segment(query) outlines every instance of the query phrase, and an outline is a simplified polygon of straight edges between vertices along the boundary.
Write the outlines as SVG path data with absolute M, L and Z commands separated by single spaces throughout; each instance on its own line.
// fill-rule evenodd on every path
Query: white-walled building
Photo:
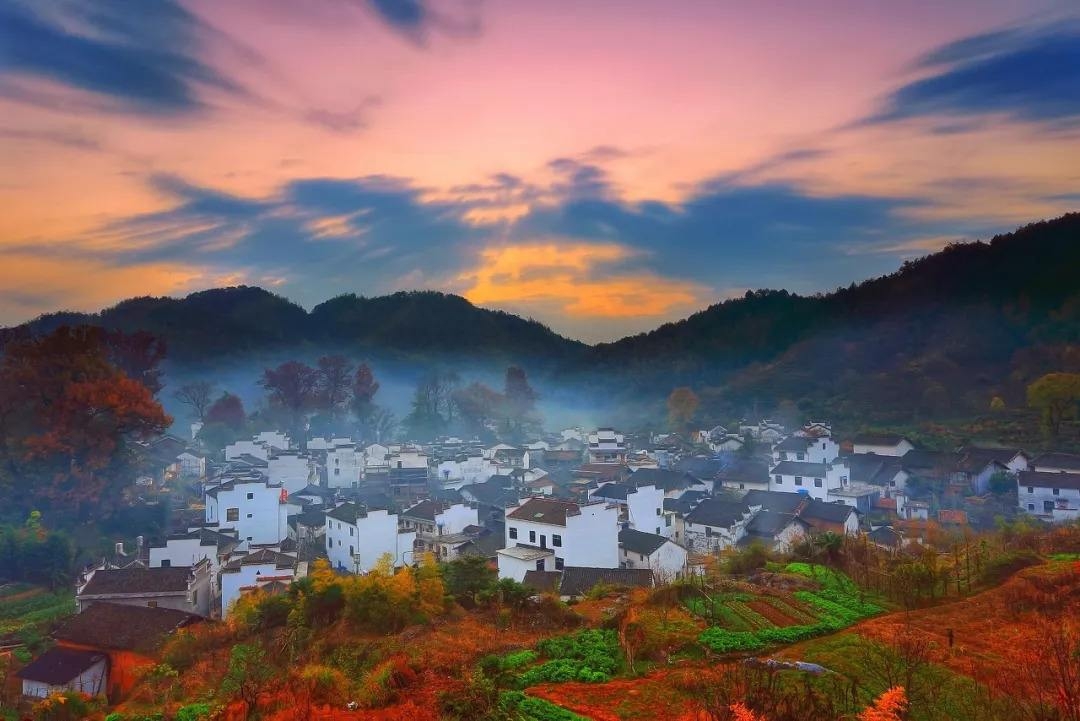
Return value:
M 627 452 L 624 435 L 610 428 L 601 428 L 588 435 L 588 457 L 589 463 L 621 463 L 625 461 Z
M 831 490 L 846 488 L 850 483 L 848 467 L 842 462 L 829 463 L 792 461 L 784 460 L 776 464 L 770 471 L 770 479 L 769 490 L 773 491 L 803 493 L 820 500 L 827 501 Z
M 673 581 L 684 576 L 686 571 L 688 553 L 685 548 L 665 537 L 625 527 L 619 534 L 621 567 L 625 568 L 646 569 L 652 570 L 655 581 L 659 583 Z
M 283 451 L 291 448 L 291 441 L 287 434 L 277 431 L 264 431 L 254 435 L 254 441 L 264 445 L 271 449 L 275 449 Z
M 246 454 L 265 461 L 269 455 L 269 450 L 264 443 L 253 440 L 239 440 L 226 446 L 224 450 L 225 460 L 230 461 L 237 459 Z
M 279 485 L 283 487 L 290 493 L 303 489 L 311 483 L 316 480 L 315 465 L 311 458 L 298 452 L 286 452 L 270 456 L 268 460 L 267 475 L 271 485 Z
M 505 527 L 505 548 L 499 551 L 498 558 L 500 577 L 522 581 L 527 570 L 561 570 L 565 566 L 580 566 L 602 568 L 617 568 L 620 564 L 618 507 L 604 502 L 594 502 L 583 504 L 543 497 L 535 497 L 527 500 L 519 506 L 507 509 Z
M 335 568 L 355 573 L 363 573 L 371 570 L 383 556 L 389 554 L 393 559 L 395 567 L 414 563 L 414 545 L 416 535 L 414 531 L 401 532 L 397 515 L 381 509 L 368 509 L 356 503 L 348 502 L 326 512 L 326 549 L 331 565 Z
M 752 516 L 750 508 L 743 502 L 717 497 L 704 499 L 684 517 L 682 527 L 683 538 L 688 549 L 697 552 L 711 552 L 733 548 L 745 534 L 746 526 Z
M 186 533 L 169 536 L 161 546 L 151 546 L 148 550 L 148 565 L 152 568 L 161 568 L 194 566 L 205 559 L 210 565 L 211 590 L 215 598 L 220 597 L 219 575 L 223 562 L 241 543 L 235 535 L 220 532 L 206 528 L 195 528 Z
M 326 453 L 326 474 L 328 487 L 335 488 L 356 488 L 363 477 L 365 468 L 365 455 L 351 443 L 338 446 Z
M 792 435 L 773 446 L 773 459 L 774 463 L 785 461 L 817 463 L 832 463 L 839 455 L 839 445 L 829 437 L 812 437 Z
M 498 473 L 496 464 L 490 459 L 486 458 L 480 453 L 459 455 L 454 458 L 441 461 L 436 465 L 435 471 L 436 477 L 445 489 L 458 489 L 465 485 L 483 483 Z
M 104 695 L 107 690 L 107 678 L 108 658 L 103 652 L 58 646 L 48 650 L 31 662 L 13 673 L 22 681 L 22 696 L 43 699 L 53 694 L 69 690 L 82 692 L 90 696 Z
M 206 457 L 199 453 L 187 449 L 176 457 L 180 465 L 180 475 L 181 479 L 197 479 L 206 476 Z
M 608 483 L 591 490 L 589 496 L 595 500 L 601 500 L 618 506 L 620 511 L 620 523 L 628 523 L 633 529 L 670 538 L 673 532 L 671 517 L 663 515 L 665 493 L 650 483 L 636 487 L 628 484 L 618 483 Z
M 238 555 L 228 561 L 222 568 L 220 574 L 221 600 L 221 610 L 223 618 L 228 615 L 233 604 L 244 590 L 257 588 L 264 584 L 275 582 L 290 584 L 297 578 L 298 564 L 297 557 L 267 548 L 263 548 L 249 553 Z
M 442 560 L 446 545 L 443 540 L 462 535 L 468 529 L 479 530 L 479 517 L 476 505 L 435 501 L 428 499 L 420 502 L 399 514 L 399 531 L 416 533 L 414 547 L 417 552 L 433 552 Z M 461 543 L 468 539 L 461 539 Z
M 391 451 L 390 447 L 386 445 L 378 443 L 374 443 L 367 446 L 363 449 L 364 463 L 365 472 L 370 473 L 383 473 L 387 472 L 389 468 L 388 457 Z
M 1017 475 L 1019 508 L 1025 512 L 1055 522 L 1071 521 L 1080 518 L 1080 473 L 1033 471 L 1020 471 Z
M 880 456 L 901 457 L 909 451 L 914 449 L 914 444 L 899 434 L 875 433 L 862 433 L 855 436 L 853 440 L 853 454 L 875 454 Z
M 288 491 L 282 487 L 270 485 L 265 478 L 258 474 L 248 476 L 232 479 L 207 490 L 205 496 L 205 523 L 216 526 L 219 531 L 234 529 L 239 539 L 254 545 L 278 544 L 288 536 L 287 520 L 288 514 L 300 510 L 287 502 Z

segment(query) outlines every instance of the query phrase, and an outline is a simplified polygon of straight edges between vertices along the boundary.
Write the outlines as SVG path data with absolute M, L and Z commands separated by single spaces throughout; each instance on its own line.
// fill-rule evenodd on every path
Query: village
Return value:
M 358 575 L 419 564 L 424 556 L 444 561 L 478 556 L 503 578 L 566 600 L 582 598 L 598 585 L 651 589 L 700 574 L 711 559 L 754 546 L 783 555 L 808 538 L 861 539 L 892 554 L 919 547 L 936 527 L 976 533 L 993 527 L 995 517 L 1018 514 L 1053 524 L 1080 519 L 1080 456 L 1054 452 L 1033 455 L 1019 448 L 963 447 L 953 452 L 925 451 L 898 434 L 864 433 L 838 439 L 827 422 L 810 422 L 793 430 L 765 419 L 686 433 L 632 435 L 609 428 L 568 428 L 516 445 L 443 437 L 427 443 L 360 443 L 348 437 L 309 437 L 299 441 L 273 429 L 227 445 L 220 457 L 209 457 L 195 442 L 168 435 L 146 444 L 138 493 L 171 498 L 171 532 L 162 540 L 117 541 L 113 553 L 79 572 L 75 590 L 77 613 L 54 630 L 55 645 L 17 671 L 25 697 L 40 698 L 68 689 L 121 700 L 141 678 L 133 669 L 152 660 L 154 651 L 171 634 L 207 620 L 226 619 L 245 594 L 282 594 L 323 558 L 337 574 Z

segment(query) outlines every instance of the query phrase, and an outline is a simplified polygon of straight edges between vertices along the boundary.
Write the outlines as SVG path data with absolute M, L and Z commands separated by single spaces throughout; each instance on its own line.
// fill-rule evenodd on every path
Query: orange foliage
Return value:
M 907 708 L 908 702 L 904 688 L 898 686 L 889 689 L 879 696 L 873 705 L 862 712 L 859 717 L 859 721 L 902 721 L 902 715 Z
M 732 721 L 767 721 L 764 716 L 760 716 L 754 713 L 741 703 L 735 703 L 730 708 L 732 715 Z

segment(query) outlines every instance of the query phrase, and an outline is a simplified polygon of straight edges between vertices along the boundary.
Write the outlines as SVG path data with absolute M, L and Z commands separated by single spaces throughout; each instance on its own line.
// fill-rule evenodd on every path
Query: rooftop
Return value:
M 80 650 L 62 647 L 56 647 L 47 651 L 29 664 L 17 671 L 16 675 L 23 679 L 53 685 L 65 685 L 98 663 L 107 659 L 105 655 L 94 651 Z
M 526 501 L 519 507 L 508 513 L 506 518 L 555 525 L 565 526 L 568 516 L 580 515 L 580 508 L 577 503 L 549 498 L 542 498 L 534 497 Z
M 619 531 L 618 540 L 625 551 L 646 555 L 650 555 L 664 545 L 669 539 L 653 533 L 648 533 L 634 529 L 625 528 Z
M 100 649 L 147 651 L 154 649 L 170 634 L 183 627 L 202 620 L 198 616 L 167 608 L 155 608 L 97 602 L 64 622 L 53 634 L 56 639 Z
M 554 556 L 554 551 L 551 549 L 542 549 L 532 546 L 517 545 L 498 550 L 498 554 L 508 556 L 515 559 L 526 562 L 535 561 L 544 558 Z
M 140 566 L 131 566 L 119 569 L 104 569 L 96 571 L 81 592 L 80 596 L 140 594 L 147 593 L 185 593 L 188 588 L 188 583 L 193 568 L 186 566 L 148 568 Z

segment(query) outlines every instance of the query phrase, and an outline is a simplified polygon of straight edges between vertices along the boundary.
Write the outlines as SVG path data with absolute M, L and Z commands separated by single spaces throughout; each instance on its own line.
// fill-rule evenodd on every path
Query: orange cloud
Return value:
M 598 266 L 624 260 L 635 255 L 630 249 L 614 244 L 605 245 L 538 243 L 487 249 L 480 254 L 480 269 L 461 278 L 472 284 L 463 295 L 475 304 L 510 305 L 521 303 L 553 307 L 573 316 L 620 318 L 656 316 L 699 306 L 708 294 L 707 289 L 687 281 L 677 281 L 645 272 L 637 272 L 592 280 Z

